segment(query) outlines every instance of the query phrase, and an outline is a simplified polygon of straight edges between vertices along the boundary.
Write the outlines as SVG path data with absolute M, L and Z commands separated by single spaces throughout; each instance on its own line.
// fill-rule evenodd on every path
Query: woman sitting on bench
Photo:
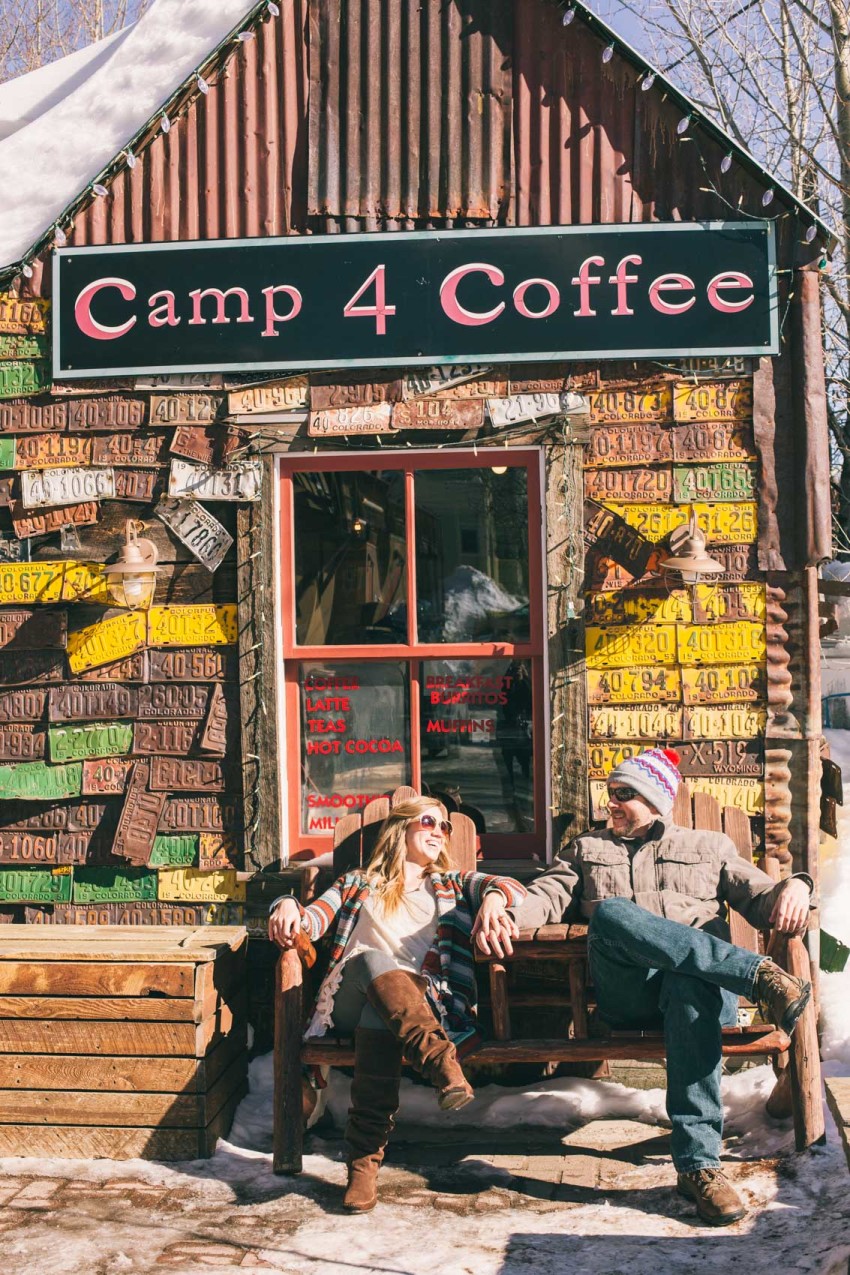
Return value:
M 322 1034 L 329 1027 L 342 1034 L 354 1033 L 355 1059 L 346 1141 L 349 1177 L 342 1205 L 351 1212 L 366 1212 L 377 1203 L 376 1179 L 398 1104 L 400 1073 L 403 1058 L 433 1084 L 442 1110 L 462 1107 L 474 1096 L 458 1061 L 455 1042 L 465 1054 L 478 1043 L 473 1014 L 476 990 L 470 933 L 483 897 L 497 890 L 511 907 L 520 904 L 527 891 L 512 879 L 454 870 L 447 848 L 451 830 L 444 807 L 429 797 L 416 797 L 395 807 L 383 825 L 368 867 L 347 873 L 315 902 L 305 908 L 289 896 L 274 902 L 268 933 L 283 948 L 295 945 L 301 930 L 314 942 L 331 930 L 333 942 L 328 970 L 319 990 L 306 1036 Z

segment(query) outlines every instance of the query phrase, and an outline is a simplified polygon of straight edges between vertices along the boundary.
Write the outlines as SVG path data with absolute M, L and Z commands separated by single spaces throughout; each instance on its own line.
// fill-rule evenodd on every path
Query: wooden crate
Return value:
M 45 931 L 22 926 L 0 925 L 0 1156 L 28 1155 L 45 1157 L 180 1160 L 212 1156 L 218 1138 L 228 1132 L 236 1107 L 247 1090 L 246 985 L 247 932 L 241 927 L 71 927 Z

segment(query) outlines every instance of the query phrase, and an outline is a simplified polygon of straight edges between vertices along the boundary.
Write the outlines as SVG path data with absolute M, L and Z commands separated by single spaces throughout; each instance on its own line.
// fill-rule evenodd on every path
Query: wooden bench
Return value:
M 488 967 L 493 1036 L 478 1049 L 469 1061 L 482 1064 L 598 1062 L 664 1058 L 663 1032 L 655 1031 L 591 1033 L 593 998 L 587 970 L 587 924 L 556 924 L 520 933 L 511 958 L 488 958 L 476 952 L 476 961 Z M 283 1174 L 301 1171 L 303 1134 L 301 1081 L 303 1065 L 352 1066 L 354 1059 L 353 1041 L 325 1036 L 302 1042 L 304 1004 L 304 965 L 295 949 L 281 953 L 276 976 L 273 1172 Z M 723 1028 L 723 1054 L 729 1057 L 769 1056 L 777 1073 L 777 1084 L 767 1104 L 772 1115 L 794 1115 L 796 1147 L 801 1150 L 823 1139 L 824 1127 L 815 1009 L 813 1001 L 802 1017 L 791 1040 L 772 1024 L 757 1024 Z M 334 876 L 367 860 L 381 824 L 394 804 L 417 794 L 408 787 L 368 804 L 361 816 L 346 816 L 337 826 L 334 842 Z M 747 815 L 733 807 L 721 811 L 715 799 L 698 793 L 691 797 L 682 784 L 673 815 L 682 826 L 726 831 L 744 857 L 752 859 L 751 831 Z M 512 1033 L 511 1008 L 559 1008 L 570 1013 L 569 1033 L 558 1037 L 515 1038 Z M 561 962 L 565 967 L 565 979 L 555 991 L 517 990 L 513 976 L 520 962 Z M 462 872 L 475 869 L 477 838 L 470 818 L 450 811 L 452 859 Z M 809 958 L 802 938 L 769 937 L 771 957 L 799 976 L 810 978 Z M 736 913 L 729 914 L 733 942 L 758 951 L 760 936 Z

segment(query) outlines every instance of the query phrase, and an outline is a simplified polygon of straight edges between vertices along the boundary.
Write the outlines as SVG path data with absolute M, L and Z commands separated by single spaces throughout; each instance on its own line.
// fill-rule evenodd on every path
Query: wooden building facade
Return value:
M 404 782 L 427 787 L 474 816 L 484 859 L 545 861 L 564 837 L 603 816 L 604 775 L 616 759 L 659 741 L 678 749 L 689 785 L 745 809 L 767 854 L 816 874 L 820 791 L 817 564 L 830 556 L 829 469 L 819 291 L 829 240 L 822 224 L 585 9 L 539 0 L 434 3 L 292 0 L 258 6 L 186 81 L 84 191 L 68 191 L 66 211 L 6 273 L 0 319 L 0 900 L 3 919 L 38 924 L 240 923 L 253 888 L 258 921 L 277 866 L 327 851 L 336 821 Z M 778 352 L 761 356 L 747 339 L 623 354 L 550 350 L 491 359 L 462 344 L 434 359 L 339 358 L 335 330 L 308 366 L 233 358 L 242 298 L 162 299 L 161 327 L 179 345 L 202 304 L 219 305 L 221 360 L 132 367 L 61 364 L 57 250 L 65 270 L 96 258 L 76 250 L 234 241 L 238 250 L 284 235 L 322 245 L 369 234 L 449 243 L 452 233 L 522 235 L 545 227 L 677 229 L 767 226 L 777 254 L 772 276 Z M 128 522 L 159 551 L 151 609 L 116 608 L 110 573 Z M 692 587 L 663 569 L 670 536 L 695 516 L 721 573 Z M 555 301 L 537 276 L 512 301 L 531 321 Z M 619 298 L 615 250 L 599 259 L 599 294 Z M 117 330 L 122 301 L 112 295 L 99 320 Z M 360 302 L 367 316 L 388 303 L 374 287 Z M 269 325 L 291 317 L 273 292 Z

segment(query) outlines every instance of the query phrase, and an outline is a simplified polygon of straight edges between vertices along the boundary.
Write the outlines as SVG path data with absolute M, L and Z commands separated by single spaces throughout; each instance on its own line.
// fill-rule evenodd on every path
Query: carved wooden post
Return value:
M 300 1050 L 302 1023 L 303 976 L 301 960 L 296 950 L 292 949 L 282 953 L 278 961 L 275 979 L 273 1139 L 273 1173 L 278 1174 L 297 1174 L 302 1168 L 303 1124 L 301 1087 L 302 1077 Z

